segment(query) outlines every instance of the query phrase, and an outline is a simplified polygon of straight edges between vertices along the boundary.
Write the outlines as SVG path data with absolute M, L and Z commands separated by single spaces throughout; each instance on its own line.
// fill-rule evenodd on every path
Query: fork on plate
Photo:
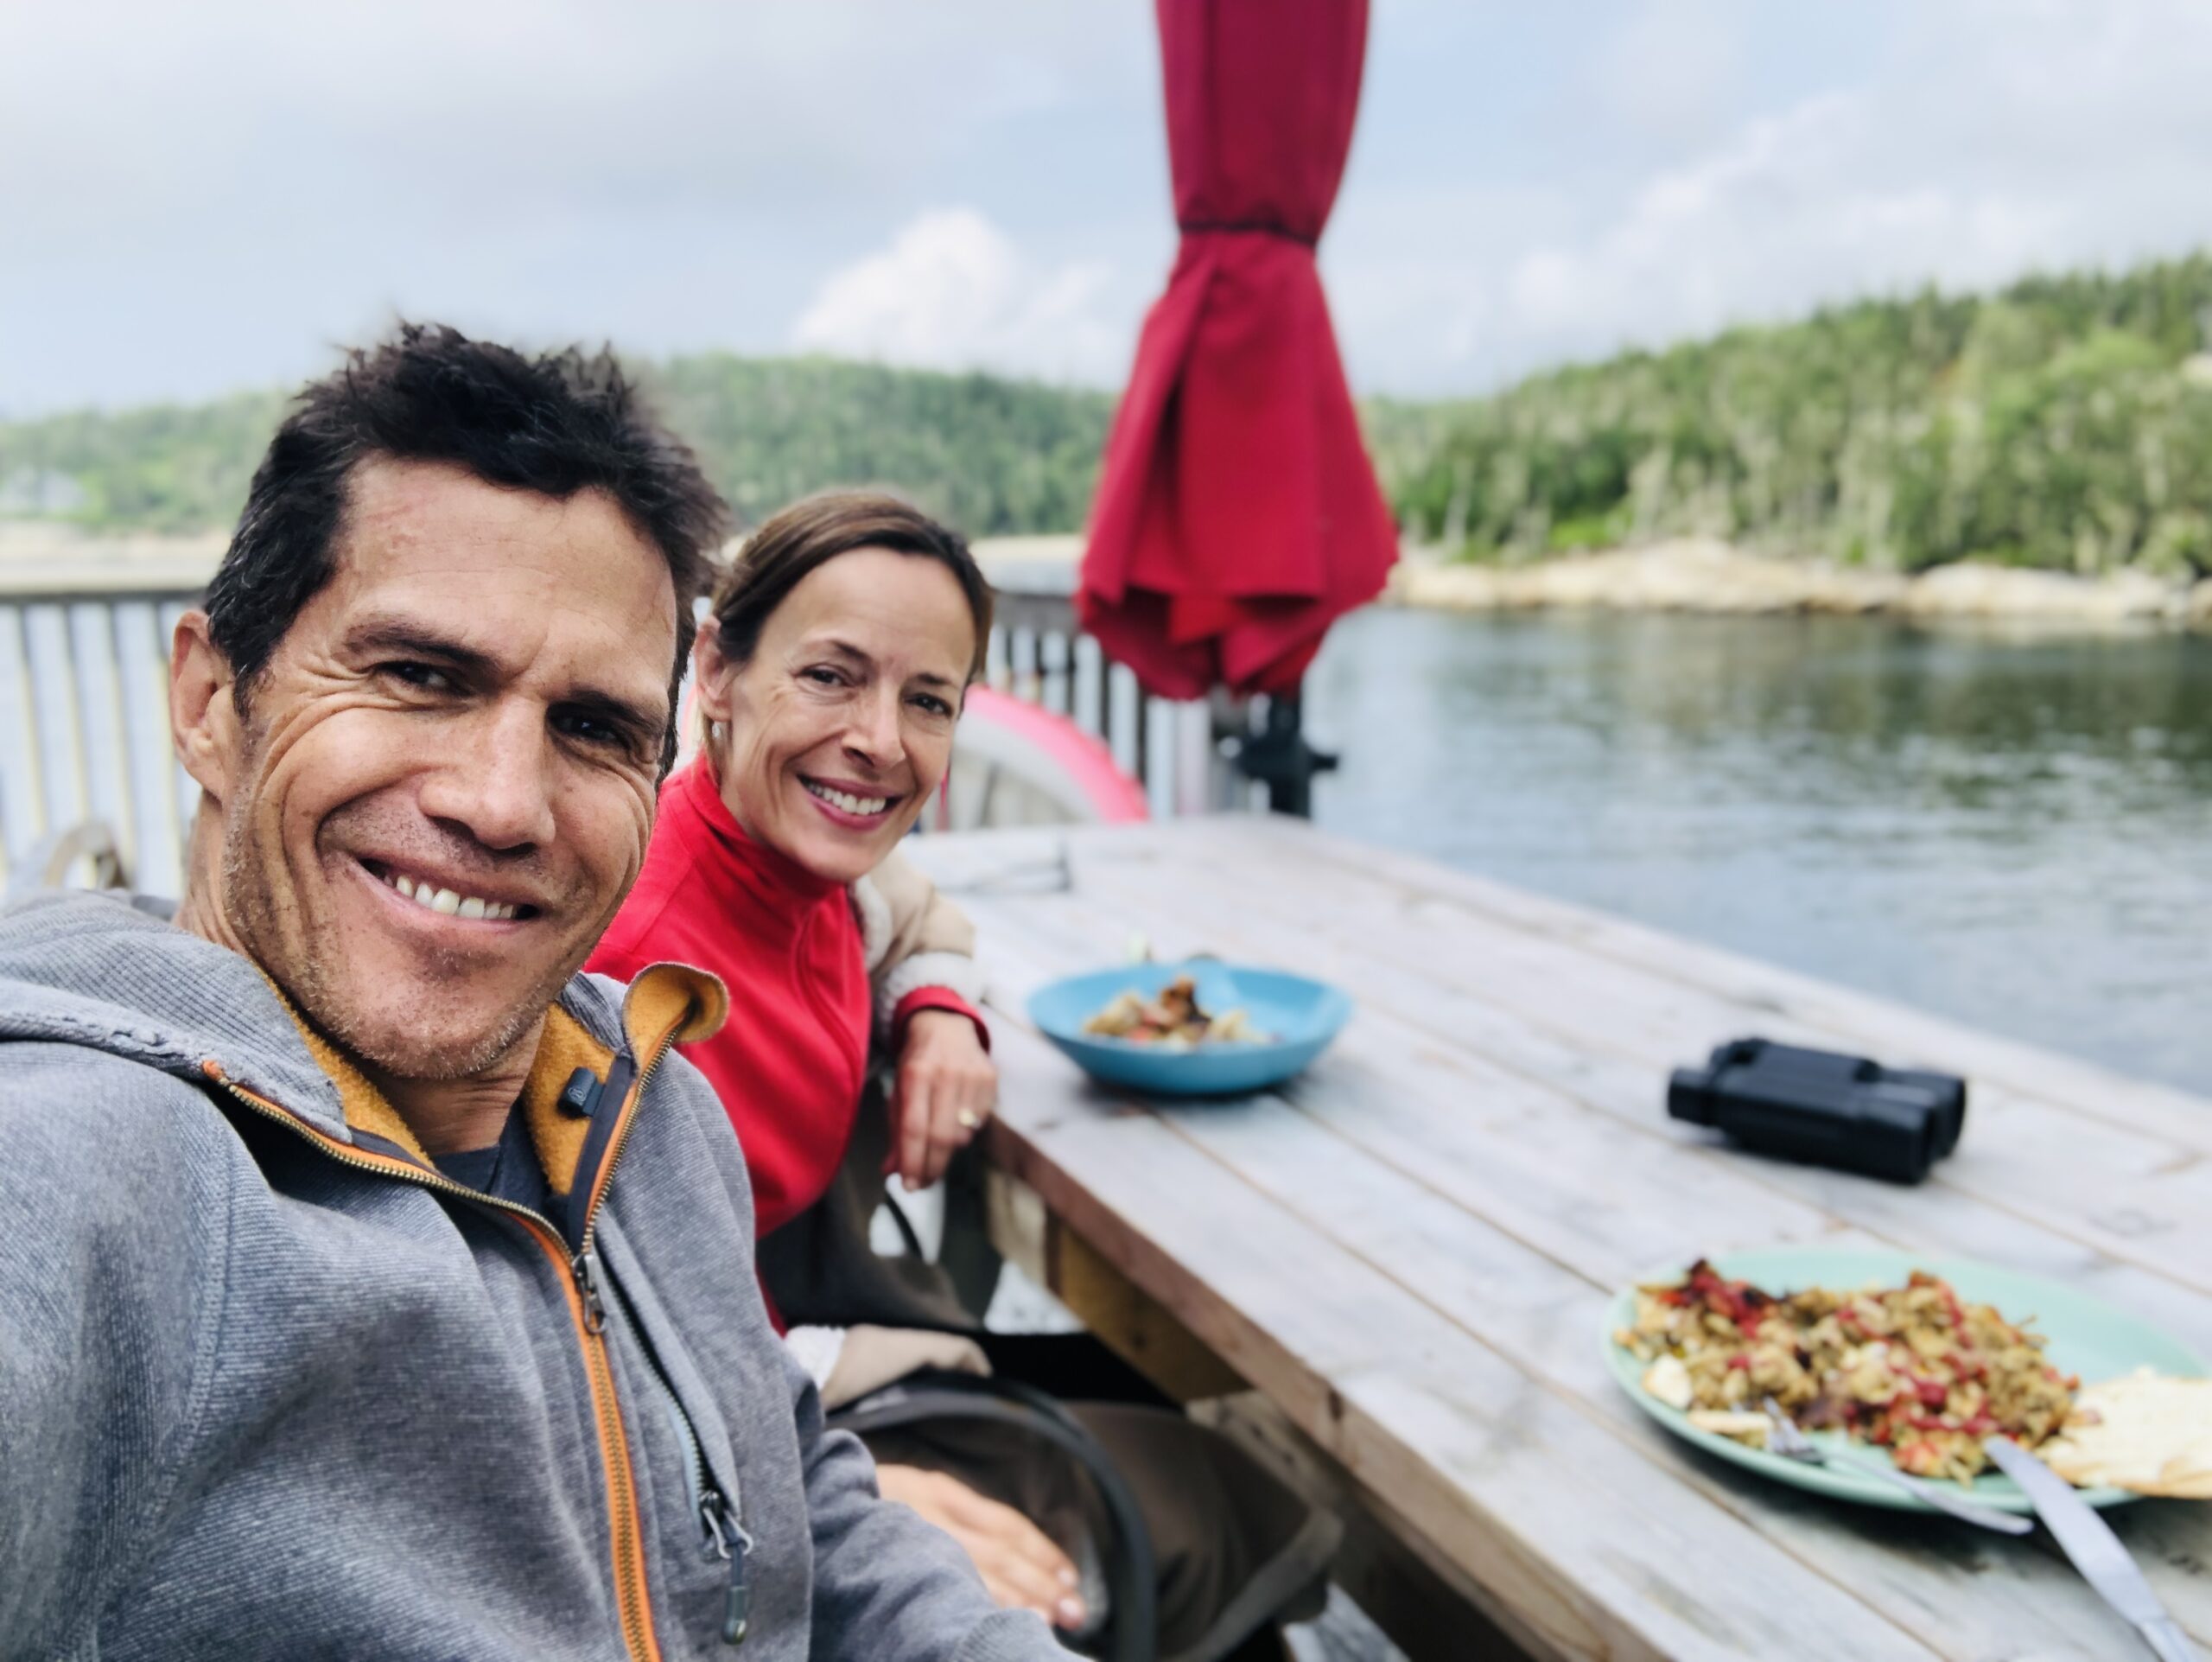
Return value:
M 1797 1427 L 1770 1395 L 1762 1402 L 1769 1424 L 1767 1449 L 1778 1456 L 1804 1464 L 1834 1468 L 1879 1477 L 1907 1491 L 1931 1508 L 1979 1526 L 2016 1537 L 2033 1532 L 2033 1519 L 1984 1506 L 1947 1487 L 1916 1478 L 1887 1464 L 1833 1459 Z

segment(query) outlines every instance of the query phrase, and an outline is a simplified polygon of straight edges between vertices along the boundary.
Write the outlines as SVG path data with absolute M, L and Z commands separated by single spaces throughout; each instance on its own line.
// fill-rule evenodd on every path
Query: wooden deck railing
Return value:
M 0 579 L 0 875 L 12 888 L 53 881 L 97 859 L 111 859 L 134 887 L 174 895 L 180 882 L 182 842 L 199 792 L 172 756 L 166 705 L 168 649 L 177 619 L 200 599 L 196 582 L 150 583 L 121 572 L 111 580 Z M 1220 759 L 1209 707 L 1150 698 L 1078 628 L 1071 598 L 1072 568 L 1050 562 L 993 567 L 1000 616 L 989 646 L 988 675 L 993 685 L 1062 714 L 1108 744 L 1123 770 L 1143 783 L 1154 817 L 1164 818 L 1241 802 L 1245 789 Z
M 177 619 L 198 600 L 196 587 L 64 589 L 26 584 L 0 598 L 0 841 L 10 888 L 54 880 L 105 850 L 131 884 L 158 893 L 177 892 L 183 832 L 197 801 L 198 787 L 174 761 L 167 710 L 168 644 Z
M 996 619 L 986 669 L 989 685 L 1069 718 L 1077 728 L 1107 742 L 1120 769 L 1143 785 L 1155 818 L 1247 805 L 1247 793 L 1217 743 L 1217 727 L 1242 720 L 1239 710 L 1157 698 L 1142 691 L 1130 670 L 1107 659 L 1094 639 L 1081 632 L 1072 602 L 1074 570 L 1071 564 L 995 564 L 990 572 L 997 594 Z

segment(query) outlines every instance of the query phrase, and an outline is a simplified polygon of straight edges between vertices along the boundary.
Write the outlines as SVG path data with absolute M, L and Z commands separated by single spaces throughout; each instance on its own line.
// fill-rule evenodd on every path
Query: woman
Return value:
M 934 1183 L 990 1113 L 995 1092 L 967 923 L 893 854 L 946 774 L 964 689 L 981 673 L 992 612 L 988 584 L 958 537 L 894 498 L 844 492 L 805 500 L 762 525 L 718 587 L 695 654 L 695 702 L 706 729 L 702 753 L 664 786 L 659 818 L 639 881 L 588 967 L 626 979 L 655 960 L 678 959 L 715 971 L 731 988 L 732 1016 L 717 1037 L 685 1049 L 719 1091 L 745 1149 L 763 1237 L 788 1226 L 827 1194 L 853 1139 L 876 1042 L 895 1061 L 887 1164 L 913 1189 Z M 1030 1607 L 1071 1632 L 1086 1623 L 1075 1563 L 1027 1519 L 936 1463 L 880 1466 L 880 1486 L 959 1538 L 1001 1601 Z M 982 1366 L 973 1345 L 943 1334 L 911 1334 L 902 1362 Z M 854 1347 L 810 1332 L 802 1351 L 834 1401 L 840 1373 L 855 1372 Z M 1187 1514 L 1189 1496 L 1168 1484 L 1171 1510 Z M 1241 1556 L 1210 1578 L 1223 1591 Z

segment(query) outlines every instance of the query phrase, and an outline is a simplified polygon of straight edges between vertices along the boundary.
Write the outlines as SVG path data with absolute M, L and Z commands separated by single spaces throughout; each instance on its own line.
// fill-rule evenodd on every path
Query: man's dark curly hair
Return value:
M 233 668 L 241 714 L 271 655 L 302 608 L 333 577 L 353 468 L 372 456 L 454 464 L 489 483 L 564 499 L 583 489 L 603 489 L 667 561 L 677 602 L 677 639 L 664 769 L 675 756 L 675 698 L 693 642 L 695 603 L 714 574 L 714 554 L 727 532 L 729 513 L 687 448 L 653 418 L 610 353 L 569 349 L 533 358 L 438 325 L 403 324 L 387 341 L 349 353 L 343 367 L 302 390 L 257 470 L 238 527 L 205 597 L 211 636 Z

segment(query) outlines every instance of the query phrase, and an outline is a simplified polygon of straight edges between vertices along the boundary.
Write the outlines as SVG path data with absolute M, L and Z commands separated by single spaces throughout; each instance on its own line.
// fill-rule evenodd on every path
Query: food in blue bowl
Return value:
M 1027 1001 L 1030 1017 L 1040 1032 L 1095 1078 L 1158 1094 L 1179 1096 L 1230 1095 L 1262 1090 L 1297 1073 L 1323 1052 L 1349 1017 L 1352 1003 L 1343 991 L 1325 983 L 1279 971 L 1194 959 L 1185 964 L 1142 964 L 1067 977 L 1040 989 Z

